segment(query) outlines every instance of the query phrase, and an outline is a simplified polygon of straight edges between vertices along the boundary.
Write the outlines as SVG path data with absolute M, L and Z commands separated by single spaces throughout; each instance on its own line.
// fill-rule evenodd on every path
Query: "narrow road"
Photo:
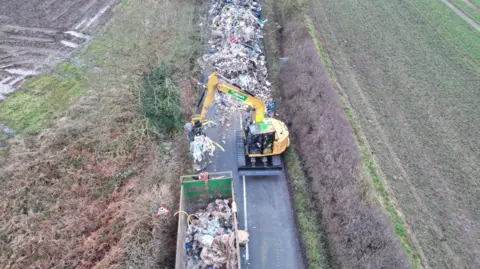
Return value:
M 477 30 L 480 31 L 480 25 L 465 14 L 455 6 L 452 4 L 447 0 L 442 0 L 443 4 L 444 3 L 450 8 L 458 15 L 473 27 Z
M 215 127 L 207 129 L 207 135 L 212 139 L 223 146 L 226 152 L 217 149 L 212 160 L 214 163 L 210 165 L 207 170 L 211 172 L 218 171 L 232 171 L 234 176 L 235 194 L 238 208 L 240 229 L 250 232 L 250 243 L 241 250 L 241 268 L 266 269 L 288 269 L 305 268 L 300 248 L 294 214 L 285 176 L 267 177 L 240 177 L 238 173 L 235 144 L 235 131 L 241 129 L 241 112 L 232 112 L 228 115 L 229 119 L 224 128 L 220 123 Z M 208 114 L 206 118 L 215 120 L 220 112 L 218 106 L 214 104 Z

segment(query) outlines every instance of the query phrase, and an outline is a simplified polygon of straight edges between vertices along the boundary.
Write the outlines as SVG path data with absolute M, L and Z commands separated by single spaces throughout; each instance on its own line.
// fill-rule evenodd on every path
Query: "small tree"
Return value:
M 181 106 L 180 88 L 177 85 L 170 77 L 171 72 L 165 65 L 161 65 L 156 68 L 145 78 L 141 91 L 141 96 L 143 108 L 146 117 L 148 118 L 155 128 L 168 133 L 171 134 L 181 129 L 183 125 L 183 110 Z

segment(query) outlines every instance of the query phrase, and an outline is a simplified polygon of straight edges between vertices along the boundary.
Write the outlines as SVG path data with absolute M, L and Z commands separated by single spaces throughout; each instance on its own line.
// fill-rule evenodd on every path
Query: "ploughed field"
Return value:
M 96 26 L 104 22 L 116 0 L 0 0 L 0 100 L 5 98 L 9 94 L 25 79 L 41 72 L 62 60 L 74 49 L 90 39 L 90 35 Z

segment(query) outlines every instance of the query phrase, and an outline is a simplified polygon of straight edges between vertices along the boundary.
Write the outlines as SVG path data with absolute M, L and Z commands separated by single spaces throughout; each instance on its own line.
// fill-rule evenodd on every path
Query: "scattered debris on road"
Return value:
M 170 213 L 171 211 L 171 210 L 163 206 L 160 206 L 157 211 L 156 214 L 156 216 L 166 215 Z

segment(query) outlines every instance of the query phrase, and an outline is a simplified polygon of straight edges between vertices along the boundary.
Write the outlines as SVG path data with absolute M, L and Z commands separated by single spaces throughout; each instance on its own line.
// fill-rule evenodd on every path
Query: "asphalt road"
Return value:
M 250 232 L 250 241 L 246 247 L 241 250 L 242 261 L 241 268 L 268 269 L 286 269 L 305 268 L 299 244 L 297 230 L 285 176 L 253 177 L 240 177 L 238 173 L 235 144 L 235 131 L 240 129 L 240 118 L 244 118 L 240 112 L 233 112 L 229 115 L 229 119 L 223 127 L 219 122 L 216 127 L 206 129 L 207 135 L 216 142 L 223 146 L 226 152 L 217 149 L 212 159 L 213 163 L 208 166 L 207 170 L 211 172 L 232 171 L 234 176 L 235 196 L 239 212 L 239 228 Z M 221 113 L 214 103 L 207 116 L 208 120 L 217 119 L 216 114 Z

